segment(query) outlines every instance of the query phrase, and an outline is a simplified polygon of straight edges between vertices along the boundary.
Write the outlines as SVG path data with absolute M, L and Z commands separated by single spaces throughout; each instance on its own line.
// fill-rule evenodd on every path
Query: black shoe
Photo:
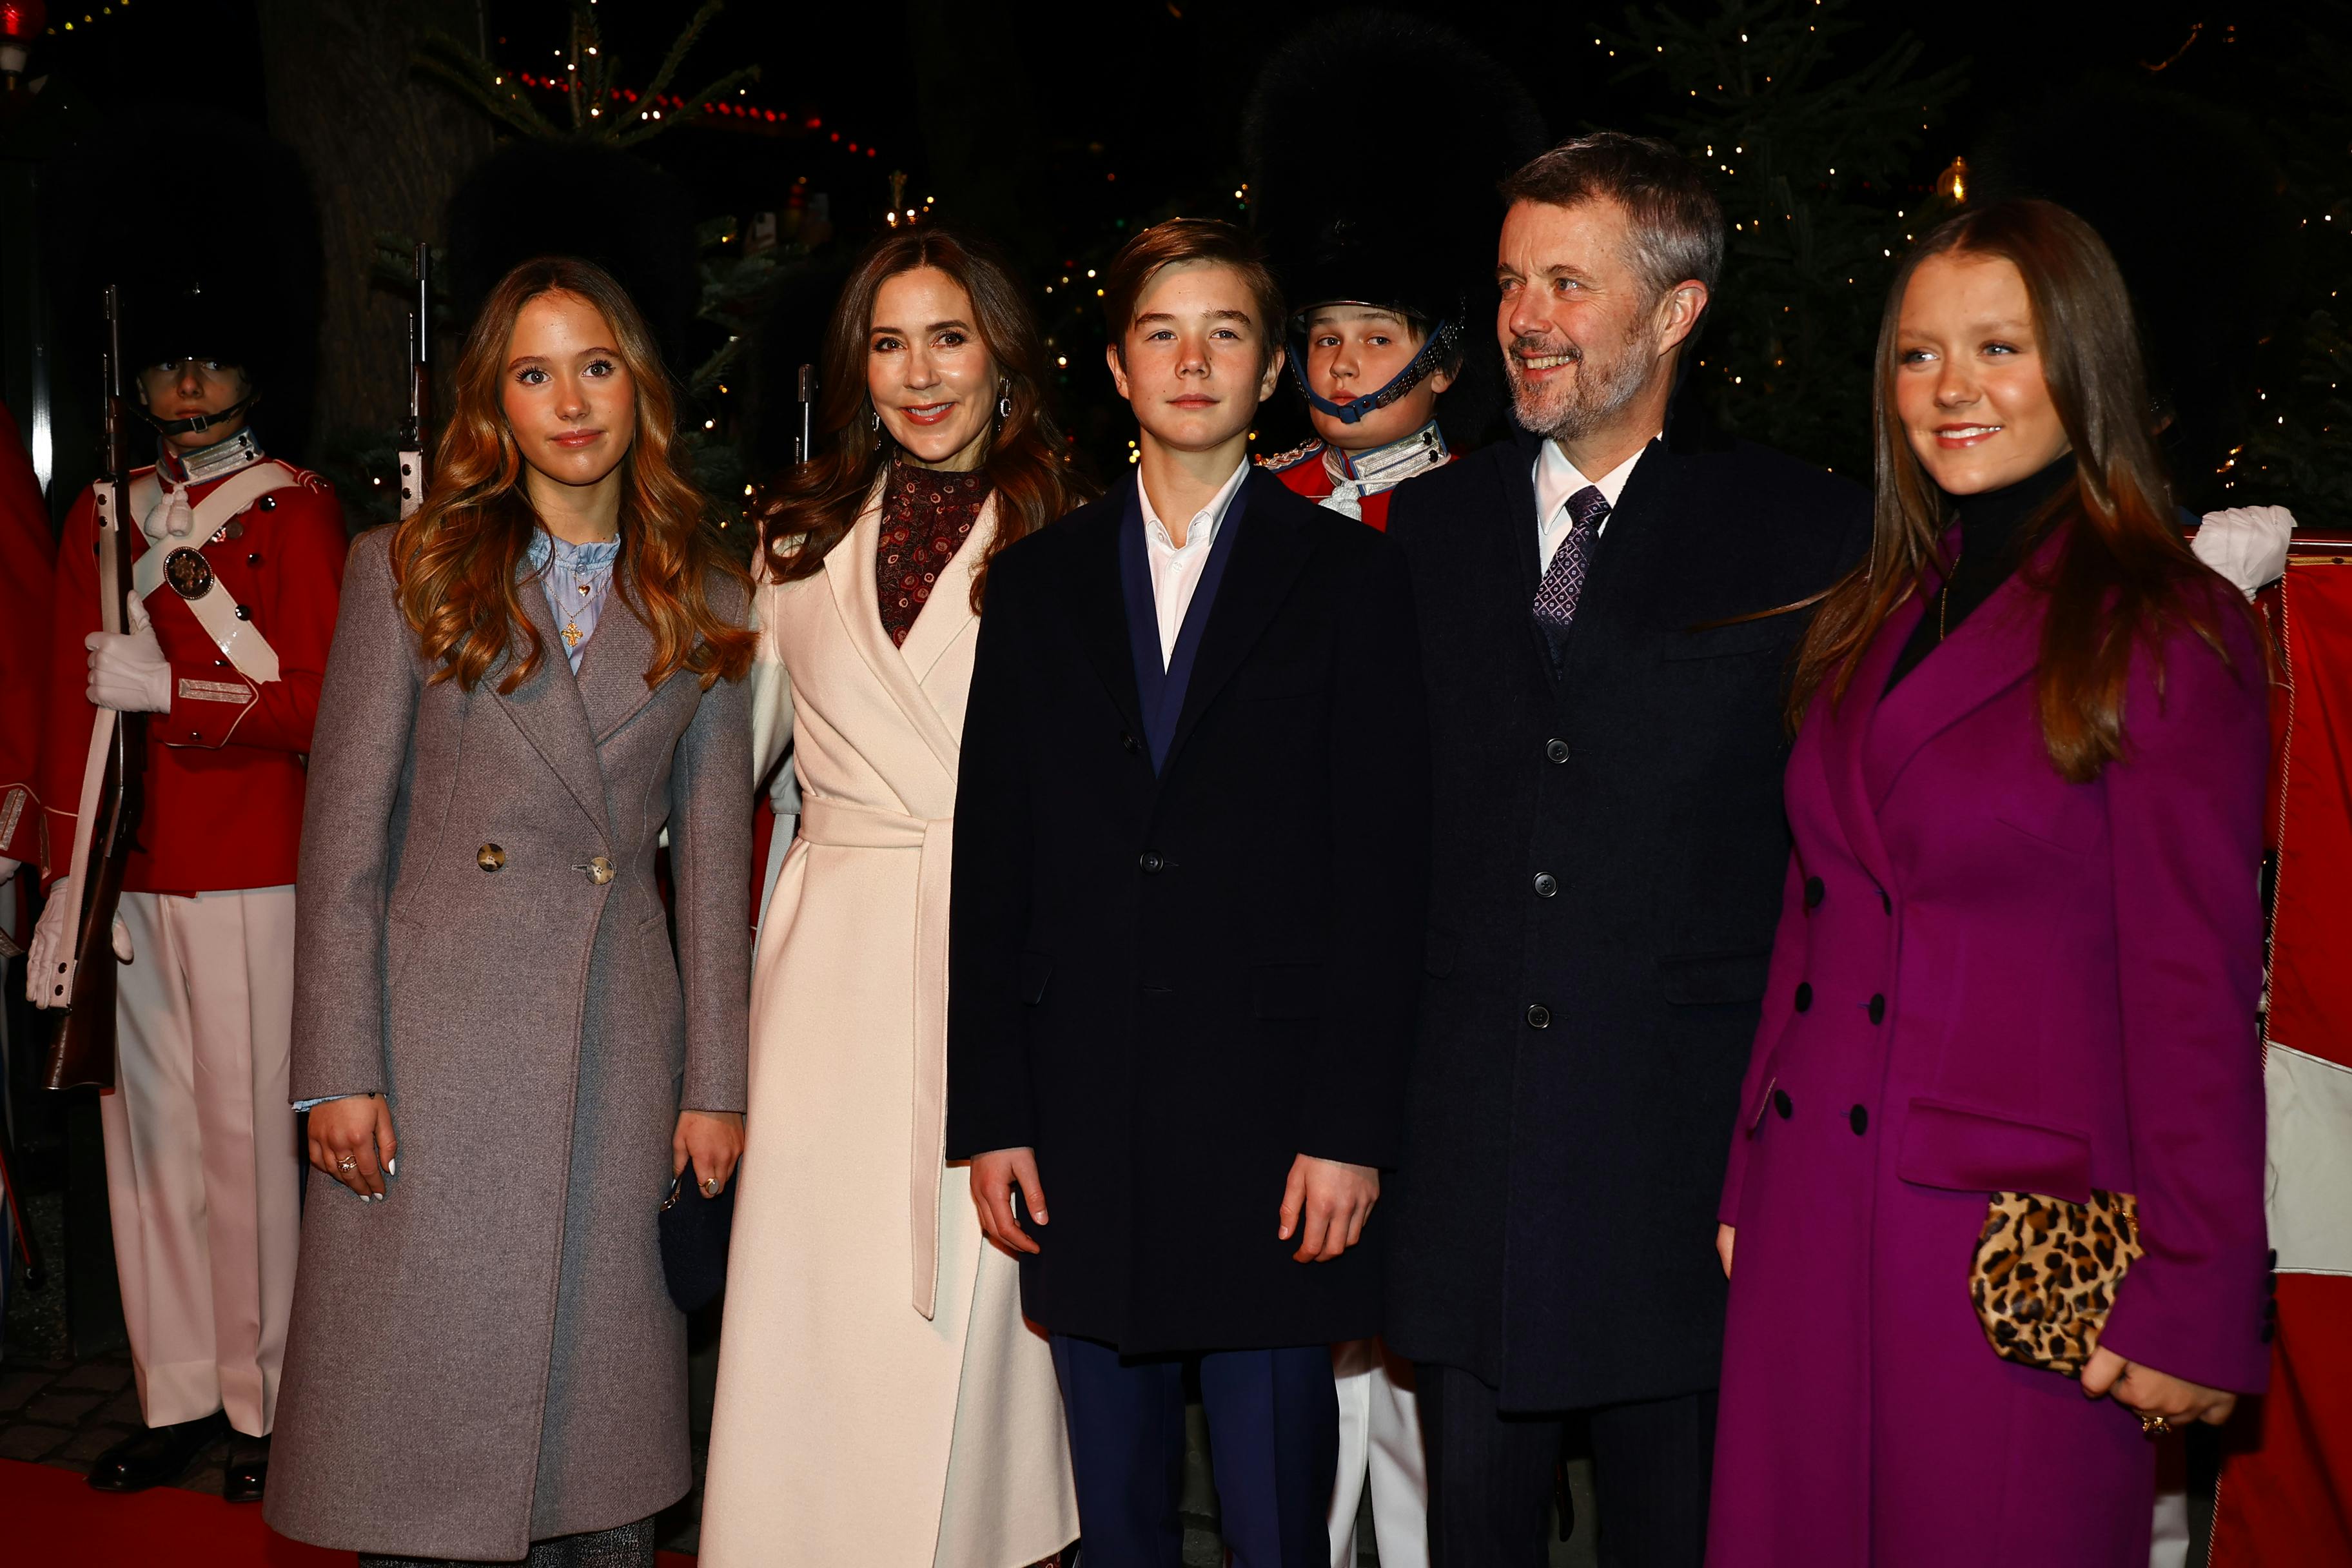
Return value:
M 226 1417 L 217 1413 L 196 1420 L 149 1429 L 105 1451 L 97 1458 L 87 1479 L 93 1489 L 125 1494 L 176 1482 L 197 1455 L 227 1430 Z
M 263 1500 L 269 1456 L 269 1440 L 267 1436 L 257 1438 L 239 1434 L 232 1436 L 224 1474 L 223 1499 L 229 1503 L 257 1503 Z

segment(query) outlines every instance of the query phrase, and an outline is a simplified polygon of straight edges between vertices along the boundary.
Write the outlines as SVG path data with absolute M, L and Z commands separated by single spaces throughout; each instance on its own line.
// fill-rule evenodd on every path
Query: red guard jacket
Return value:
M 340 504 L 323 479 L 282 464 L 288 483 L 254 502 L 201 547 L 215 575 L 211 593 L 227 595 L 277 652 L 279 679 L 252 682 L 230 663 L 171 584 L 160 584 L 144 601 L 172 674 L 172 708 L 148 716 L 145 806 L 123 883 L 127 890 L 182 894 L 286 885 L 295 881 L 306 777 L 306 759 L 338 606 L 346 539 Z M 52 849 L 51 876 L 68 870 L 80 785 L 93 724 L 84 638 L 100 628 L 93 492 L 86 490 L 75 502 L 61 537 L 56 583 L 49 697 L 38 777 Z M 190 504 L 199 504 L 226 477 L 190 488 Z M 133 557 L 153 547 L 134 521 Z
M 40 867 L 50 858 L 43 836 L 43 814 L 35 779 L 49 658 L 49 624 L 56 539 L 34 471 L 14 421 L 4 405 L 0 405 L 0 857 Z

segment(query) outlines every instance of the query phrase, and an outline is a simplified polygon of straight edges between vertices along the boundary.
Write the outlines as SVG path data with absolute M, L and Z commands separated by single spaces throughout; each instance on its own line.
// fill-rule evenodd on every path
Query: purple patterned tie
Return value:
M 1549 648 L 1555 668 L 1559 665 L 1565 637 L 1573 621 L 1600 525 L 1612 509 L 1597 486 L 1587 486 L 1572 494 L 1565 503 L 1573 523 L 1551 559 L 1533 603 L 1534 616 Z

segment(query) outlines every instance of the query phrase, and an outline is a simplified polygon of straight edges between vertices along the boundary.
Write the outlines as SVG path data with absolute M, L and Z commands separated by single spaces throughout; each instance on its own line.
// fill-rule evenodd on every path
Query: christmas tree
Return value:
M 1849 63 L 1836 46 L 1863 26 L 1847 0 L 1728 0 L 1699 22 L 1661 6 L 1629 11 L 1622 30 L 1595 29 L 1592 50 L 1618 63 L 1617 79 L 1664 99 L 1649 127 L 1711 169 L 1730 230 L 1725 274 L 1696 347 L 1696 390 L 1736 434 L 1864 478 L 1869 465 L 1870 363 L 1886 286 L 1906 246 L 1964 196 L 1964 183 L 1948 174 L 1939 194 L 1933 171 L 1945 162 L 1923 152 L 1937 114 L 1964 87 L 1963 65 L 1920 69 L 1921 45 L 1906 36 L 1868 59 Z

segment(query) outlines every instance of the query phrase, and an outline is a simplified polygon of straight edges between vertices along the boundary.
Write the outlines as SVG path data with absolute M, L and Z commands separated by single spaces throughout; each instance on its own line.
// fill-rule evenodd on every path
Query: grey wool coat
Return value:
M 399 1556 L 519 1559 L 533 1540 L 612 1527 L 656 1513 L 690 1483 L 683 1320 L 664 1290 L 656 1223 L 678 1110 L 741 1110 L 746 1085 L 751 810 L 746 688 L 680 672 L 647 689 L 652 639 L 616 584 L 575 679 L 535 582 L 519 595 L 547 650 L 538 671 L 507 696 L 496 665 L 473 690 L 433 682 L 394 600 L 385 528 L 353 543 L 311 753 L 299 875 L 292 1087 L 297 1100 L 368 1091 L 387 1095 L 399 1146 L 386 1201 L 369 1204 L 312 1173 L 265 1516 L 280 1533 L 324 1546 Z M 656 838 L 667 826 L 676 896 L 676 954 L 655 879 Z M 601 856 L 614 873 L 600 884 L 588 868 Z

